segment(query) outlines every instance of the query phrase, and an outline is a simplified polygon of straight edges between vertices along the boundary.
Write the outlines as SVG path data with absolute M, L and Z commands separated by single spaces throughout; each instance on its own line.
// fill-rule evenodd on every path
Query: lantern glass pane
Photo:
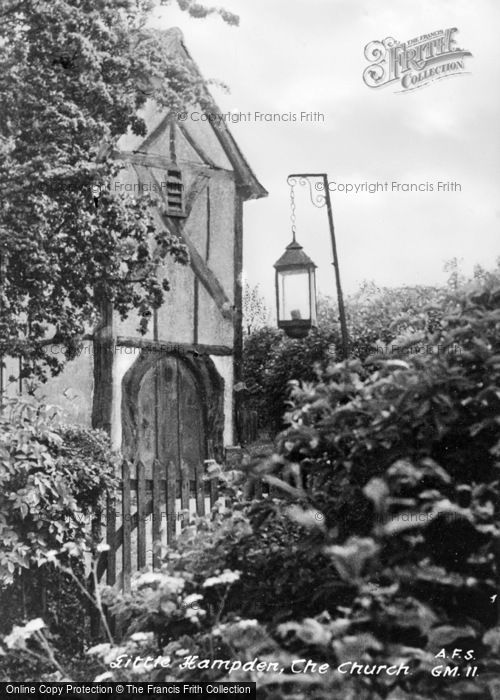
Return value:
M 279 319 L 284 321 L 297 320 L 307 320 L 311 318 L 310 309 L 310 289 L 309 272 L 306 270 L 279 271 L 279 296 L 280 302 L 279 315 Z

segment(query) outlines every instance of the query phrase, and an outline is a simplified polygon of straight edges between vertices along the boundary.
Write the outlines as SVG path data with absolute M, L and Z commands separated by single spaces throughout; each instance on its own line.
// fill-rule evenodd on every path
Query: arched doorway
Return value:
M 154 482 L 160 494 L 156 500 L 162 519 L 167 518 L 167 540 L 175 534 L 178 511 L 195 510 L 200 515 L 205 512 L 205 499 L 213 495 L 204 479 L 204 459 L 221 457 L 223 442 L 224 408 L 224 390 L 223 381 L 209 357 L 143 351 L 124 377 L 122 387 L 122 451 L 126 460 L 131 463 L 131 491 L 137 493 L 137 500 L 132 497 L 132 512 L 137 512 L 139 535 L 142 527 L 141 513 L 145 516 L 155 512 Z M 151 537 L 146 533 L 145 538 L 149 541 Z
M 132 430 L 125 431 L 125 453 L 134 461 L 140 458 L 146 469 L 146 477 L 151 478 L 153 462 L 156 459 L 165 464 L 172 462 L 179 465 L 180 472 L 188 472 L 190 480 L 194 480 L 197 468 L 207 457 L 207 439 L 201 391 L 191 370 L 175 356 L 167 356 L 161 358 L 144 372 L 134 388 L 136 396 L 130 397 L 134 404 L 131 411 L 127 406 L 125 411 L 133 416 Z
M 192 479 L 200 462 L 211 456 L 220 457 L 223 440 L 223 381 L 209 357 L 203 356 L 149 353 L 143 351 L 123 379 L 122 405 L 122 423 L 123 433 L 122 450 L 125 458 L 131 461 L 141 460 L 149 474 L 155 458 L 163 464 L 172 461 L 178 465 L 179 471 L 187 469 Z

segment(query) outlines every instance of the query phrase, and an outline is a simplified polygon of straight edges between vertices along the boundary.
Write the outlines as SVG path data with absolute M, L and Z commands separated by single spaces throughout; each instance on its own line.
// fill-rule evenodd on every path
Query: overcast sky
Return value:
M 269 303 L 273 304 L 274 263 L 291 239 L 287 175 L 292 172 L 326 172 L 333 183 L 385 182 L 414 183 L 459 182 L 462 192 L 390 192 L 347 194 L 332 191 L 333 211 L 344 291 L 351 293 L 364 278 L 386 286 L 444 281 L 443 263 L 452 257 L 463 258 L 465 271 L 471 271 L 476 262 L 489 267 L 500 253 L 500 127 L 500 3 L 496 0 L 421 0 L 416 2 L 387 0 L 221 0 L 222 6 L 240 15 L 240 27 L 229 27 L 217 18 L 193 20 L 172 7 L 156 9 L 155 17 L 159 27 L 180 26 L 189 49 L 206 77 L 219 79 L 230 87 L 230 95 L 216 88 L 211 90 L 222 111 L 297 114 L 297 122 L 242 122 L 229 127 L 270 197 L 245 204 L 244 268 L 250 284 L 259 284 Z M 366 43 L 390 37 L 403 41 L 449 27 L 457 27 L 456 44 L 474 55 L 464 60 L 468 74 L 432 82 L 426 88 L 398 93 L 394 85 L 370 90 L 361 77 L 368 64 L 363 54 Z M 334 285 L 326 211 L 313 209 L 305 188 L 296 188 L 298 239 L 318 266 L 319 292 L 333 293 Z M 323 112 L 325 121 L 300 122 L 300 112 Z

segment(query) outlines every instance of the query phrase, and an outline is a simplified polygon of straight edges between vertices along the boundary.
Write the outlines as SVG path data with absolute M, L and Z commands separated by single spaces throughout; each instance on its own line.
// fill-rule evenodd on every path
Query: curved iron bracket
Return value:
M 294 187 L 297 185 L 304 186 L 307 184 L 309 188 L 310 202 L 317 208 L 323 208 L 326 204 L 326 195 L 324 194 L 325 186 L 325 175 L 321 174 L 292 174 L 287 177 L 287 182 L 290 187 Z M 313 187 L 313 179 L 318 179 L 314 184 L 314 190 Z

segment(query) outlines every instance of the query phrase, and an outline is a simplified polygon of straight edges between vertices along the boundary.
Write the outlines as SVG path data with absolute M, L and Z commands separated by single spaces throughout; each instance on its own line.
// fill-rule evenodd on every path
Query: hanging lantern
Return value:
M 307 255 L 300 244 L 294 238 L 274 266 L 276 270 L 276 290 L 278 327 L 284 330 L 287 335 L 292 338 L 302 338 L 306 337 L 312 326 L 316 326 L 316 292 L 315 273 L 316 265 Z
M 278 327 L 284 330 L 287 335 L 292 338 L 302 338 L 306 337 L 312 326 L 316 326 L 316 302 L 315 263 L 307 256 L 302 247 L 296 240 L 296 225 L 294 187 L 296 179 L 289 179 L 291 215 L 292 241 L 287 247 L 284 253 L 274 265 L 276 272 L 276 291 Z

